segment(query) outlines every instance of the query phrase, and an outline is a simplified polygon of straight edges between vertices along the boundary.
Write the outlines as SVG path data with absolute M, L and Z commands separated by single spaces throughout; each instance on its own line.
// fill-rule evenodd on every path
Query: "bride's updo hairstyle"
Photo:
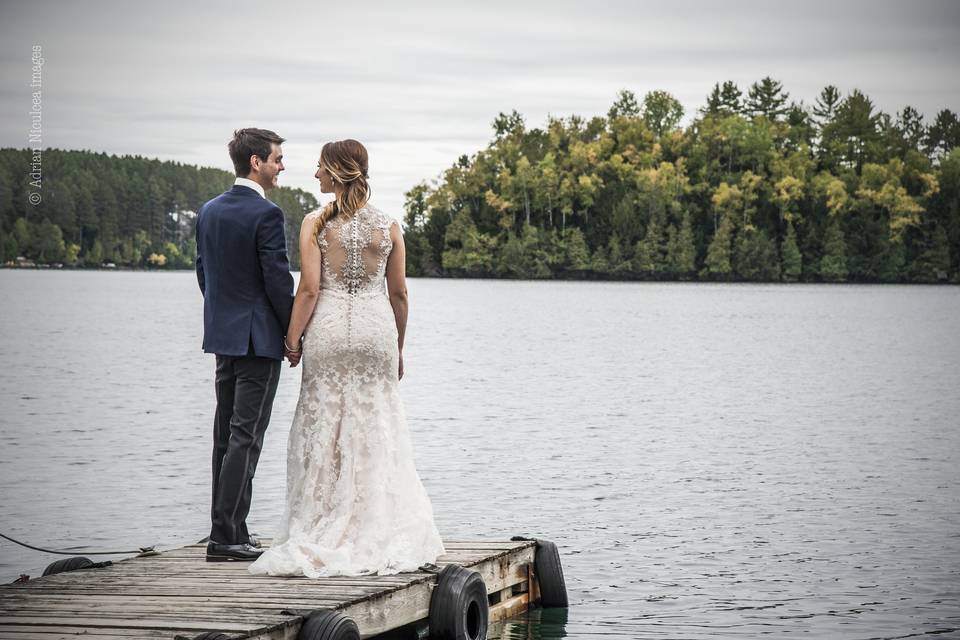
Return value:
M 323 207 L 317 222 L 316 231 L 318 235 L 330 219 L 340 214 L 352 215 L 369 201 L 371 191 L 368 181 L 368 154 L 366 148 L 358 141 L 351 139 L 341 141 L 329 142 L 322 147 L 319 165 L 328 172 L 335 183 L 339 184 L 342 189 L 337 189 L 336 200 Z

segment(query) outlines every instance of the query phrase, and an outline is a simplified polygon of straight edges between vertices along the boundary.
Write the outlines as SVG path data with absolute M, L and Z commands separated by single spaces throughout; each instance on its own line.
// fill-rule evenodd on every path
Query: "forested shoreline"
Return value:
M 28 149 L 0 149 L 0 263 L 17 264 L 18 257 L 37 264 L 57 264 L 69 267 L 98 268 L 106 265 L 136 269 L 193 269 L 196 255 L 195 213 L 204 202 L 230 188 L 236 176 L 227 171 L 135 156 L 116 156 L 103 153 L 49 149 L 42 151 L 42 176 L 40 186 L 31 185 L 30 169 L 32 154 Z M 285 211 L 290 258 L 299 266 L 298 230 L 305 214 L 319 207 L 314 195 L 302 190 L 283 187 L 272 190 L 269 197 Z M 29 202 L 29 193 L 40 193 L 41 201 L 35 205 Z
M 463 156 L 434 183 L 421 183 L 406 193 L 406 237 L 409 273 L 490 277 L 841 282 L 960 282 L 960 125 L 954 112 L 943 108 L 930 125 L 909 105 L 894 117 L 876 110 L 868 97 L 856 89 L 843 98 L 836 86 L 825 87 L 812 107 L 792 102 L 780 83 L 766 77 L 743 92 L 732 81 L 715 85 L 688 128 L 678 127 L 684 112 L 679 102 L 666 92 L 653 90 L 640 101 L 630 91 L 621 92 L 605 117 L 549 118 L 544 127 L 529 127 L 520 113 L 500 114 L 494 121 L 492 142 L 472 156 Z
M 622 90 L 605 116 L 549 118 L 543 127 L 529 127 L 520 113 L 499 114 L 493 123 L 493 138 L 484 149 L 460 158 L 435 181 L 419 183 L 404 195 L 408 275 L 460 277 L 839 282 L 960 282 L 960 124 L 955 113 L 943 108 L 929 124 L 909 105 L 893 117 L 875 109 L 870 99 L 856 89 L 844 97 L 836 87 L 826 86 L 811 107 L 792 101 L 779 83 L 766 77 L 743 92 L 732 82 L 717 83 L 687 128 L 679 127 L 684 109 L 668 92 L 652 91 L 642 99 Z M 71 267 L 193 268 L 195 211 L 205 201 L 229 188 L 234 176 L 226 171 L 132 156 L 50 149 L 42 151 L 42 186 L 31 185 L 32 151 L 0 148 L 0 264 L 59 264 Z M 319 206 L 312 193 L 281 187 L 268 196 L 285 210 L 292 265 L 299 268 L 297 239 L 303 215 Z M 43 198 L 35 205 L 28 198 L 35 191 Z

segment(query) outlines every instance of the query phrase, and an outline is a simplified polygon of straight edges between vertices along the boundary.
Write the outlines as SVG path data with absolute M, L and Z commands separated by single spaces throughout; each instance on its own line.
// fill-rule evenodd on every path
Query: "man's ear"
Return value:
M 260 158 L 254 153 L 250 158 L 250 173 L 256 172 L 254 171 L 259 172 L 261 162 L 262 162 Z

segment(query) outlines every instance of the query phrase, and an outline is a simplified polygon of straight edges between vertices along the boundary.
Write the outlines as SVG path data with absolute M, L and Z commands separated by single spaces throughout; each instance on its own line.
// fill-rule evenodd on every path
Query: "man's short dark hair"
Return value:
M 255 128 L 245 128 L 234 131 L 233 139 L 228 144 L 229 153 L 235 169 L 236 177 L 247 177 L 251 171 L 250 160 L 251 156 L 256 155 L 264 161 L 268 160 L 272 147 L 272 143 L 281 144 L 285 141 L 273 131 Z

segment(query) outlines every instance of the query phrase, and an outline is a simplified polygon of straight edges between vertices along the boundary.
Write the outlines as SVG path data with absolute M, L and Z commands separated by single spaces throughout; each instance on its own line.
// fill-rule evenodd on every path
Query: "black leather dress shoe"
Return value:
M 211 542 L 207 544 L 206 557 L 206 562 L 213 562 L 244 561 L 251 561 L 256 559 L 262 554 L 262 550 L 256 548 L 248 544 L 219 544 Z

